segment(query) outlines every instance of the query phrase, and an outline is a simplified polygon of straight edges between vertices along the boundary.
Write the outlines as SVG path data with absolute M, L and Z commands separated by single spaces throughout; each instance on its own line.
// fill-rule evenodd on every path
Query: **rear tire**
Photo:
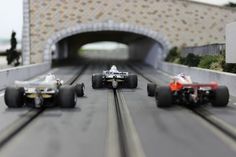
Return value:
M 157 88 L 156 84 L 150 83 L 148 83 L 147 86 L 147 90 L 148 96 L 153 97 L 155 96 L 156 86 Z
M 25 92 L 23 87 L 7 87 L 5 91 L 5 95 L 4 98 L 6 105 L 10 108 L 19 108 L 23 106 L 24 104 L 24 92 Z
M 92 88 L 94 89 L 98 89 L 103 87 L 103 75 L 101 74 L 95 74 L 97 75 L 92 75 Z
M 60 107 L 65 108 L 74 108 L 76 104 L 76 100 L 77 100 L 76 94 L 73 86 L 63 86 L 59 88 L 58 98 L 58 102 L 60 106 Z
M 170 88 L 167 86 L 160 86 L 162 87 L 158 87 L 156 90 L 155 95 L 157 107 L 161 108 L 165 108 L 173 106 L 172 105 L 172 94 Z
M 219 86 L 214 92 L 214 96 L 212 102 L 211 101 L 212 105 L 212 106 L 219 107 L 226 107 L 229 101 L 229 91 L 227 87 L 225 86 Z
M 75 90 L 77 97 L 83 97 L 84 95 L 84 87 L 85 87 L 83 83 L 81 84 L 76 84 L 75 86 Z
M 135 89 L 133 88 L 137 88 L 138 83 L 138 79 L 137 75 L 129 75 L 127 78 L 127 82 L 128 88 Z

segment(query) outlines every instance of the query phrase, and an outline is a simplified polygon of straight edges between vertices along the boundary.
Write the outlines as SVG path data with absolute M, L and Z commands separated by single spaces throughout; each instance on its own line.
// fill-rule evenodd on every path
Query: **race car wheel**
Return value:
M 92 88 L 96 89 L 101 88 L 102 88 L 103 84 L 103 75 L 101 74 L 97 74 L 99 75 L 92 75 Z
M 22 87 L 7 87 L 5 91 L 5 94 L 4 98 L 6 105 L 10 108 L 18 108 L 23 106 L 24 104 L 24 88 Z
M 57 100 L 60 106 L 60 107 L 65 108 L 74 108 L 76 104 L 77 97 L 76 96 L 75 90 L 73 86 L 63 86 L 59 88 L 59 92 L 57 96 L 57 99 L 59 100 Z
M 147 90 L 148 96 L 153 97 L 155 94 L 156 86 L 157 88 L 156 84 L 150 83 L 148 83 L 147 86 Z
M 162 108 L 170 107 L 172 104 L 172 96 L 170 88 L 167 86 L 162 86 L 157 88 L 155 93 L 156 93 L 155 95 L 157 107 Z
M 127 78 L 127 82 L 128 88 L 137 88 L 138 82 L 138 80 L 137 75 L 129 75 Z
M 81 84 L 76 84 L 75 86 L 75 90 L 77 97 L 83 97 L 84 95 L 84 89 L 85 87 L 83 83 Z
M 227 87 L 225 86 L 219 86 L 214 92 L 214 96 L 211 103 L 212 103 L 213 106 L 218 107 L 226 107 L 228 103 L 229 99 L 229 91 Z

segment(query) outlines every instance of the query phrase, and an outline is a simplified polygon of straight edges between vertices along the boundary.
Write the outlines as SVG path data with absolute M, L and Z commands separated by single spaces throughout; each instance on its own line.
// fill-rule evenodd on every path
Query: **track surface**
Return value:
M 68 110 L 56 108 L 47 110 L 4 146 L 0 151 L 0 156 L 13 157 L 65 157 L 63 156 L 74 157 L 80 156 L 83 157 L 102 157 L 107 156 L 109 150 L 106 148 L 111 148 L 107 142 L 110 137 L 109 129 L 112 125 L 109 120 L 109 105 L 114 105 L 110 101 L 111 94 L 109 89 L 93 90 L 91 86 L 91 74 L 100 72 L 108 66 L 104 64 L 98 64 L 94 65 L 90 65 L 83 74 L 77 81 L 79 83 L 84 82 L 86 87 L 85 92 L 86 97 L 78 98 L 77 108 Z M 138 88 L 134 90 L 128 89 L 123 89 L 119 91 L 120 95 L 124 98 L 124 102 L 127 106 L 136 132 L 145 156 L 150 157 L 154 157 L 158 156 L 165 157 L 197 157 L 201 156 L 214 157 L 219 156 L 236 157 L 235 149 L 236 145 L 234 142 L 230 141 L 206 123 L 200 118 L 190 111 L 177 106 L 170 109 L 157 109 L 153 98 L 147 96 L 146 86 L 148 81 L 139 75 L 139 84 Z M 0 97 L 0 119 L 1 123 L 0 128 L 0 135 L 3 130 L 15 120 L 29 110 L 26 108 L 15 110 L 9 110 L 4 106 L 3 97 Z M 142 65 L 141 69 L 145 75 L 151 77 L 161 84 L 168 82 L 167 77 L 160 73 L 154 72 L 154 70 Z M 56 70 L 55 74 L 60 78 L 65 80 L 68 79 L 77 72 L 78 68 L 68 67 Z M 235 109 L 231 104 L 229 108 L 213 109 L 209 107 L 213 113 L 226 120 L 225 115 Z M 128 66 L 118 65 L 120 69 L 133 72 Z M 236 118 L 236 113 L 232 112 L 232 117 Z M 232 121 L 231 125 L 235 124 Z

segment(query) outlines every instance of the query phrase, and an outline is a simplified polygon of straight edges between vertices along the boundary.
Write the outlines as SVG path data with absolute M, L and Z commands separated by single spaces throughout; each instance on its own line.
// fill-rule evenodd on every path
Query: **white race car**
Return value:
M 63 85 L 64 81 L 56 78 L 55 75 L 49 74 L 46 75 L 46 76 L 36 81 L 15 81 L 15 86 L 9 87 L 6 88 L 4 97 L 6 105 L 10 108 L 16 108 L 21 107 L 25 105 L 31 107 L 37 107 L 35 108 L 44 107 L 48 107 L 59 106 L 65 108 L 71 108 L 75 107 L 77 98 L 77 96 L 80 97 L 84 95 L 84 84 L 77 84 L 74 86 L 70 85 Z
M 92 77 L 92 87 L 95 89 L 106 87 L 111 87 L 115 89 L 119 87 L 132 88 L 137 88 L 138 80 L 137 75 L 131 74 L 130 74 L 127 72 L 122 72 L 118 71 L 116 66 L 114 65 L 109 69 L 111 70 L 106 70 L 101 74 L 93 74 Z

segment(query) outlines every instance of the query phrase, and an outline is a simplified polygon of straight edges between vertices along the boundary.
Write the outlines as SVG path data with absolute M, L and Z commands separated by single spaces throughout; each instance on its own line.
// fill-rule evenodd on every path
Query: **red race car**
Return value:
M 210 103 L 214 106 L 219 107 L 226 107 L 228 103 L 229 99 L 229 91 L 227 87 L 225 86 L 219 86 L 216 82 L 208 83 L 210 84 L 205 84 L 193 83 L 190 77 L 191 76 L 189 76 L 182 73 L 173 77 L 171 81 L 168 86 L 161 86 L 159 87 L 155 84 L 151 84 L 153 83 L 148 84 L 147 87 L 148 96 L 155 96 L 156 100 L 157 106 L 161 108 L 173 106 L 171 105 L 175 104 L 196 105 Z

